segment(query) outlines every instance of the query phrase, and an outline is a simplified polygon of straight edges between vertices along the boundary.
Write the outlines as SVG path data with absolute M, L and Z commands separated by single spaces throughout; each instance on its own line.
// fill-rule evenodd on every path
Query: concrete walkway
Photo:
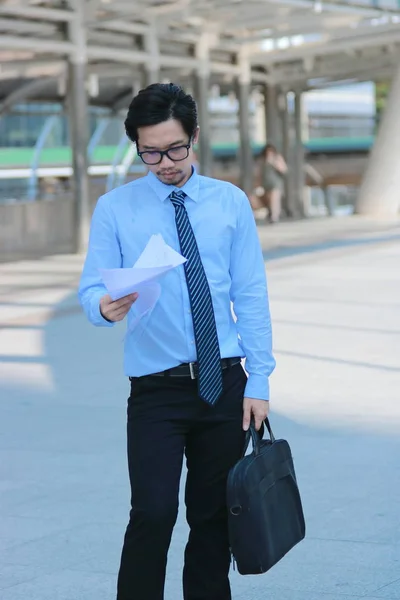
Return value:
M 277 367 L 272 383 L 273 400 L 271 421 L 276 436 L 288 438 L 292 447 L 307 519 L 307 539 L 265 576 L 245 578 L 232 573 L 233 600 L 309 600 L 400 599 L 400 227 L 394 223 L 375 224 L 362 220 L 343 218 L 260 228 L 269 278 Z M 82 258 L 62 255 L 37 261 L 0 265 L 0 600 L 113 600 L 121 544 L 129 508 L 129 494 L 125 455 L 125 414 L 128 385 L 122 374 L 122 326 L 106 331 L 87 325 L 76 302 L 76 289 Z M 166 600 L 181 600 L 180 574 L 186 533 L 183 510 L 174 537 L 169 563 Z

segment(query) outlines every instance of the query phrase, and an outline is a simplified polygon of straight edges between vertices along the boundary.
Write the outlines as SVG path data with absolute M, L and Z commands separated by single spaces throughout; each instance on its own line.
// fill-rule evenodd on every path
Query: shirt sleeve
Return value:
M 108 196 L 103 196 L 98 201 L 92 217 L 87 253 L 79 286 L 78 296 L 85 313 L 90 322 L 97 326 L 112 327 L 115 323 L 108 321 L 100 314 L 100 300 L 107 292 L 100 275 L 99 268 L 120 268 L 123 264 L 114 216 L 111 209 Z
M 246 357 L 246 370 L 249 376 L 244 396 L 251 398 L 266 400 L 270 400 L 269 378 L 275 367 L 275 361 L 272 351 L 272 334 L 265 264 L 254 218 L 250 203 L 245 194 L 238 189 L 238 209 L 237 226 L 232 244 L 230 265 L 231 285 L 230 294 L 237 322 L 237 327 L 241 345 Z

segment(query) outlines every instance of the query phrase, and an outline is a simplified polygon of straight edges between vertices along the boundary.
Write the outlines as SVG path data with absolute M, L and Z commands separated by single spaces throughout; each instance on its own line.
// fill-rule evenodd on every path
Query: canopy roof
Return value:
M 116 109 L 125 107 L 134 90 L 143 84 L 143 72 L 157 73 L 158 79 L 178 81 L 191 87 L 193 72 L 210 76 L 211 83 L 230 89 L 235 78 L 250 80 L 254 84 L 275 83 L 286 89 L 307 89 L 327 85 L 335 81 L 389 79 L 400 55 L 400 6 L 398 0 L 328 0 L 322 2 L 315 0 L 0 0 L 0 112 L 26 100 L 58 102 L 64 99 L 67 88 L 68 60 L 88 61 L 88 89 L 91 103 Z

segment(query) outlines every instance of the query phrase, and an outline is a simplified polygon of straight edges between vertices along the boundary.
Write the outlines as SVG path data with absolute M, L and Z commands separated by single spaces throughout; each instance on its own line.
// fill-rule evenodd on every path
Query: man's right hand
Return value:
M 119 300 L 113 301 L 109 295 L 103 296 L 100 300 L 100 311 L 103 317 L 107 320 L 111 322 L 115 322 L 122 321 L 130 309 L 133 304 L 138 298 L 138 294 L 136 293 L 120 298 Z

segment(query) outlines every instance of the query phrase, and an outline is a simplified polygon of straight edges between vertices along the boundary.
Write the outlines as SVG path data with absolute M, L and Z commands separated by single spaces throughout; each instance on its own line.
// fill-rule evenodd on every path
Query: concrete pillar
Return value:
M 336 206 L 336 202 L 333 196 L 329 187 L 330 186 L 324 186 L 322 189 L 324 196 L 324 202 L 327 212 L 329 216 L 335 216 Z
M 198 110 L 198 117 L 200 129 L 198 148 L 199 169 L 201 174 L 207 176 L 211 176 L 213 171 L 211 143 L 211 130 L 209 108 L 210 82 L 210 70 L 209 53 L 210 41 L 207 33 L 203 33 L 196 45 L 196 56 L 199 61 L 199 66 L 195 74 L 195 94 Z
M 89 139 L 88 122 L 87 77 L 87 51 L 85 25 L 85 8 L 83 3 L 77 0 L 71 2 L 76 16 L 69 26 L 69 38 L 75 46 L 75 50 L 70 57 L 69 66 L 69 120 L 72 151 L 73 177 L 73 185 L 75 205 L 74 232 L 74 244 L 76 252 L 84 251 L 87 245 L 91 216 L 89 192 L 87 147 Z
M 251 102 L 253 102 L 255 107 L 252 126 L 252 140 L 254 144 L 263 147 L 266 143 L 266 129 L 264 101 L 264 95 L 262 91 L 258 88 L 254 88 L 251 93 Z
M 280 97 L 281 122 L 282 130 L 282 154 L 287 164 L 289 165 L 291 160 L 290 155 L 290 119 L 287 98 L 287 92 L 282 90 Z M 291 189 L 291 182 L 290 173 L 287 174 L 284 180 L 284 195 L 282 201 L 282 209 L 288 217 L 292 216 L 292 212 L 290 204 L 290 200 L 292 192 Z
M 144 87 L 160 81 L 159 47 L 157 32 L 154 23 L 150 31 L 144 38 L 145 46 L 145 51 L 151 56 L 144 66 Z
M 265 97 L 266 125 L 266 135 L 267 143 L 273 144 L 275 146 L 279 147 L 280 134 L 279 130 L 280 126 L 279 119 L 278 96 L 278 91 L 275 85 L 267 84 L 264 91 Z
M 157 83 L 160 81 L 160 74 L 159 70 L 155 69 L 149 69 L 146 67 L 144 67 L 143 86 L 147 87 L 152 84 Z
M 399 117 L 400 95 L 400 66 L 398 66 L 387 102 L 386 108 L 383 114 L 374 147 L 373 147 L 357 200 L 355 209 L 358 214 L 380 217 L 392 217 L 398 215 L 400 208 L 400 171 L 399 167 L 400 145 L 400 121 Z
M 250 101 L 251 71 L 250 63 L 248 59 L 244 54 L 239 54 L 239 60 L 240 72 L 237 83 L 238 90 L 239 110 L 239 124 L 240 146 L 240 187 L 249 195 L 252 191 L 254 187 L 254 176 L 253 157 L 251 144 L 250 109 L 249 105 Z
M 299 89 L 295 94 L 294 103 L 294 130 L 295 136 L 294 151 L 294 181 L 293 200 L 294 216 L 299 217 L 305 217 L 304 207 L 305 187 L 305 166 L 303 140 L 303 126 L 302 119 L 303 115 L 302 102 L 302 93 Z
M 208 102 L 209 100 L 209 77 L 205 76 L 200 73 L 196 74 L 195 88 L 196 92 L 195 93 L 198 110 L 198 116 L 200 131 L 198 146 L 198 157 L 200 173 L 206 176 L 211 176 L 213 171 L 211 141 L 211 132 L 209 108 Z

